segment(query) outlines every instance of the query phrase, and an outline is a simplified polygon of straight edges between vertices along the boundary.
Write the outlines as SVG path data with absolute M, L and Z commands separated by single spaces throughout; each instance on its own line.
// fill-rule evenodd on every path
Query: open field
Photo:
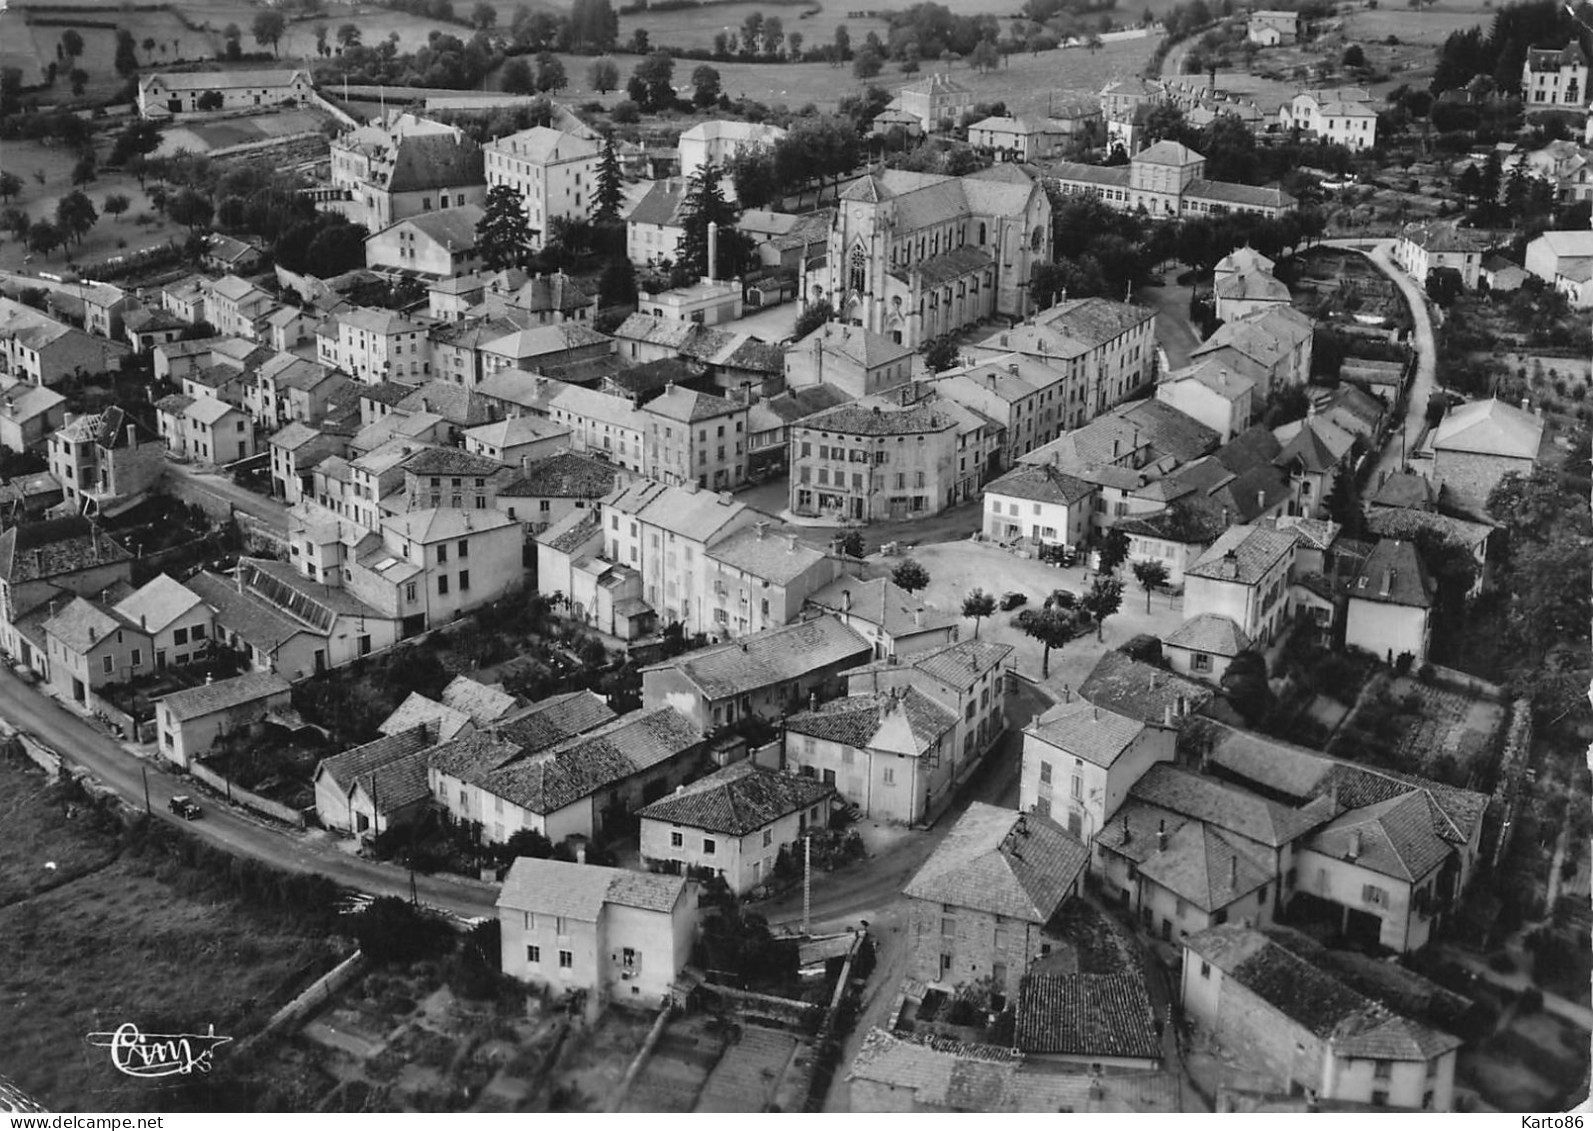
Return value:
M 745 18 L 753 12 L 780 19 L 787 37 L 794 32 L 802 34 L 805 49 L 833 42 L 836 28 L 844 24 L 854 44 L 860 44 L 871 30 L 886 39 L 887 21 L 877 16 L 854 19 L 848 13 L 859 9 L 840 0 L 831 0 L 812 15 L 804 15 L 812 8 L 807 3 L 776 5 L 753 1 L 723 4 L 663 12 L 645 11 L 620 16 L 620 42 L 627 42 L 638 28 L 646 30 L 653 45 L 678 47 L 711 47 L 714 34 L 722 30 L 738 34 Z
M 148 1110 L 171 1106 L 154 1088 L 165 1081 L 139 1081 L 116 1072 L 106 1050 L 85 1045 L 85 1036 L 132 1021 L 146 1032 L 203 1032 L 214 1023 L 216 1034 L 239 1037 L 262 1019 L 262 1005 L 275 1004 L 320 971 L 329 944 L 284 926 L 279 917 L 257 914 L 211 889 L 201 874 L 172 861 L 116 855 L 116 837 L 95 829 L 87 812 L 66 821 L 54 790 L 40 797 L 44 776 L 10 761 L 0 761 L 0 796 L 7 797 L 7 836 L 0 852 L 0 887 L 12 901 L 0 911 L 0 1062 L 20 1087 L 54 1110 Z M 46 860 L 55 860 L 60 871 L 98 856 L 104 865 L 54 889 L 26 896 Z

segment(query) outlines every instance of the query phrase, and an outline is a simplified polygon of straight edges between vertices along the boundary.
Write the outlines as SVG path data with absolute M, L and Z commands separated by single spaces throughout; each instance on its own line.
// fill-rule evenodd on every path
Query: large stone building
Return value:
M 1563 48 L 1528 48 L 1522 67 L 1521 86 L 1527 112 L 1552 108 L 1565 109 L 1582 109 L 1588 105 L 1589 62 L 1574 36 Z
M 376 233 L 401 220 L 430 212 L 484 203 L 486 189 L 482 148 L 457 128 L 404 113 L 385 126 L 362 126 L 343 134 L 331 142 L 330 177 L 334 191 L 321 202 Z
M 808 278 L 807 301 L 830 300 L 840 320 L 873 330 L 911 348 L 998 315 L 1020 318 L 1029 312 L 1027 289 L 1034 267 L 1051 261 L 1051 204 L 1039 184 L 1014 167 L 1004 167 L 961 178 L 895 170 L 866 174 L 842 192 L 833 223 L 824 267 Z
M 1155 217 L 1204 216 L 1243 212 L 1276 217 L 1294 208 L 1296 199 L 1280 189 L 1207 180 L 1205 176 L 1205 156 L 1179 143 L 1164 140 L 1133 156 L 1128 166 L 1098 166 L 1060 162 L 1051 170 L 1062 194 L 1093 195 L 1119 211 L 1144 211 Z
M 306 70 L 284 69 L 270 70 L 237 70 L 155 74 L 142 78 L 138 85 L 139 112 L 146 118 L 161 118 L 201 111 L 199 100 L 208 93 L 220 95 L 220 110 L 238 110 L 285 105 L 303 105 L 313 96 L 312 79 Z
M 488 143 L 485 147 L 485 174 L 488 187 L 504 184 L 513 186 L 522 196 L 534 250 L 540 250 L 547 241 L 551 225 L 557 219 L 586 220 L 592 213 L 597 171 L 602 153 L 600 145 L 588 137 L 546 127 L 535 127 Z

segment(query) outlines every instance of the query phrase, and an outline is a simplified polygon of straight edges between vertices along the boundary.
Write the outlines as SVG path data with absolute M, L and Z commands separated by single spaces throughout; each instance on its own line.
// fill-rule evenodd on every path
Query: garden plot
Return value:
M 1407 677 L 1393 680 L 1391 692 L 1409 703 L 1412 695 L 1420 705 L 1420 712 L 1411 716 L 1396 747 L 1401 763 L 1420 768 L 1412 772 L 1424 773 L 1440 758 L 1452 761 L 1463 773 L 1474 774 L 1487 770 L 1481 763 L 1491 748 L 1493 739 L 1503 721 L 1505 711 L 1501 705 L 1421 683 Z

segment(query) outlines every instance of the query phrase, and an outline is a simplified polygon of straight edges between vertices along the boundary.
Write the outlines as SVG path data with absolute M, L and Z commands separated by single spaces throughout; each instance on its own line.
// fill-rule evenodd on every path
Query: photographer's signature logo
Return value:
M 86 1039 L 91 1046 L 110 1049 L 113 1065 L 126 1075 L 142 1078 L 154 1078 L 211 1071 L 214 1049 L 232 1041 L 231 1037 L 216 1035 L 212 1024 L 206 1034 L 159 1034 L 142 1032 L 135 1023 L 121 1024 L 114 1032 L 91 1032 Z

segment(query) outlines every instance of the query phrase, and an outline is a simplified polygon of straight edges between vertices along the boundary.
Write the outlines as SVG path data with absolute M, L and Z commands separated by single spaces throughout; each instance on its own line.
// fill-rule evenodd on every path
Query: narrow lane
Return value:
M 224 474 L 200 471 L 188 465 L 168 461 L 166 466 L 171 492 L 178 497 L 204 507 L 208 511 L 214 511 L 215 500 L 258 519 L 272 528 L 285 534 L 288 528 L 288 509 L 285 505 L 239 486 Z

